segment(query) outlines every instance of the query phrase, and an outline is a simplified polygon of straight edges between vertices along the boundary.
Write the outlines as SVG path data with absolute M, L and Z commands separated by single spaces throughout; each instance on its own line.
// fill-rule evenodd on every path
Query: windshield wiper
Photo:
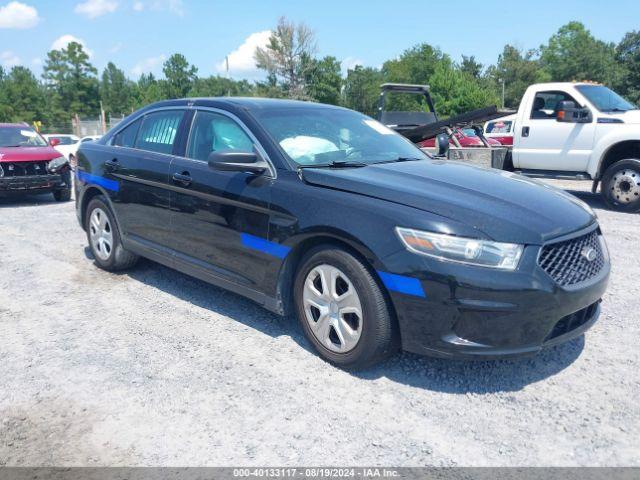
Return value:
M 416 161 L 425 160 L 424 158 L 414 157 L 406 157 L 400 156 L 398 157 L 393 159 L 376 162 L 374 163 L 376 164 L 397 163 L 401 162 Z
M 23 146 L 19 144 L 17 145 L 4 145 L 0 146 L 0 148 L 16 148 L 21 147 Z
M 352 161 L 332 161 L 334 162 L 324 164 L 306 165 L 300 165 L 299 168 L 351 168 L 364 167 L 369 165 L 368 163 Z

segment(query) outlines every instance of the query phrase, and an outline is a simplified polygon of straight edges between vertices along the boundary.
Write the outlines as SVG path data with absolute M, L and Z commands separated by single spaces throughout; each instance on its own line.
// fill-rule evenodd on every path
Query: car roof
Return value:
M 345 108 L 308 101 L 254 97 L 203 97 L 199 98 L 190 98 L 162 101 L 146 106 L 144 110 L 167 106 L 200 106 L 221 107 L 231 110 L 240 109 L 252 111 L 267 110 L 292 109 L 296 108 L 305 109 L 320 108 L 343 109 Z

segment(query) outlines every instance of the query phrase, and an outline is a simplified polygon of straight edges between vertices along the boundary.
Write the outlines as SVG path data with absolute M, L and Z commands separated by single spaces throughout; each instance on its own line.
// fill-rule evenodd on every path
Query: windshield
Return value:
M 255 111 L 256 115 L 265 129 L 279 144 L 290 159 L 301 166 L 316 166 L 342 162 L 351 162 L 361 164 L 368 164 L 406 159 L 424 159 L 428 158 L 425 154 L 406 139 L 380 123 L 366 116 L 353 111 L 328 108 L 293 108 L 273 111 Z
M 634 110 L 638 108 L 610 89 L 600 85 L 579 85 L 575 87 L 599 110 L 603 112 L 609 112 Z
M 14 126 L 8 127 L 0 127 L 0 147 L 36 147 L 47 146 L 47 142 L 34 130 L 28 127 Z

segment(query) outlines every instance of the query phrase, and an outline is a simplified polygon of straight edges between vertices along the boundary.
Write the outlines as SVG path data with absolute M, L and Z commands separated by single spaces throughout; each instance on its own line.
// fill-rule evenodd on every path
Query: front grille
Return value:
M 589 306 L 572 314 L 566 316 L 560 319 L 546 338 L 545 342 L 570 332 L 580 327 L 592 319 L 596 312 L 598 302 L 597 302 Z
M 37 160 L 39 161 L 15 162 L 4 162 L 0 163 L 1 171 L 0 177 L 8 178 L 32 176 L 37 175 L 48 175 L 47 165 L 50 161 L 44 160 Z
M 588 280 L 598 275 L 605 264 L 605 257 L 597 230 L 583 236 L 569 240 L 543 246 L 538 259 L 538 265 L 561 286 L 572 286 Z M 592 257 L 590 261 L 587 257 L 590 253 Z

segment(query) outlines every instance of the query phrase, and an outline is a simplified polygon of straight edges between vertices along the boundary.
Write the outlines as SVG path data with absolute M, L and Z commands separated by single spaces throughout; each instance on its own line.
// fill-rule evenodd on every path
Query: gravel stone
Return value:
M 0 201 L 0 465 L 23 466 L 270 465 L 519 466 L 640 466 L 640 364 L 638 299 L 640 294 L 639 215 L 606 211 L 599 196 L 589 194 L 589 182 L 551 182 L 570 189 L 596 209 L 611 252 L 613 272 L 599 322 L 582 338 L 522 360 L 471 362 L 431 359 L 403 353 L 372 369 L 356 373 L 343 372 L 322 361 L 312 351 L 295 320 L 271 314 L 250 301 L 146 260 L 126 273 L 110 274 L 95 267 L 86 246 L 86 238 L 76 221 L 73 203 L 54 203 L 48 195 Z

